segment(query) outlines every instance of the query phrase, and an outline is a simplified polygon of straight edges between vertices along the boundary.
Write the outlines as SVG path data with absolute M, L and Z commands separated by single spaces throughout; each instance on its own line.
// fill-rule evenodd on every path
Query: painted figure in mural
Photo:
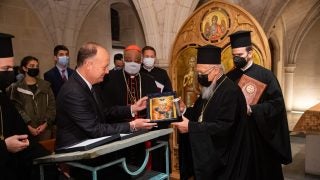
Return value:
M 189 60 L 188 65 L 189 63 L 189 68 L 183 80 L 183 94 L 182 96 L 184 101 L 188 107 L 191 106 L 196 99 L 199 93 L 200 93 L 197 81 L 195 80 L 197 75 L 194 70 L 196 63 L 196 59 L 195 57 L 191 57 Z
M 206 22 L 205 27 L 205 34 L 206 38 L 211 40 L 215 40 L 219 39 L 222 34 L 222 31 L 221 26 L 222 25 L 218 24 L 218 17 L 217 15 L 213 15 L 211 19 L 211 25 L 210 22 Z

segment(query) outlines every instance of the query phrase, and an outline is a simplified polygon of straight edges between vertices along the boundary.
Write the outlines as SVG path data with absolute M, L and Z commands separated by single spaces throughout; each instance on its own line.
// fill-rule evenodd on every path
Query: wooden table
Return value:
M 320 154 L 319 156 L 320 148 L 320 103 L 305 111 L 298 121 L 295 127 L 294 127 L 293 131 L 302 132 L 306 133 L 306 144 L 305 163 L 305 172 L 309 174 L 320 175 Z
M 117 164 L 121 164 L 125 171 L 129 174 L 135 176 L 143 172 L 147 164 L 150 151 L 161 147 L 165 147 L 166 163 L 166 173 L 159 173 L 149 179 L 169 179 L 169 157 L 168 142 L 160 142 L 156 145 L 150 148 L 146 149 L 146 154 L 145 159 L 141 167 L 140 167 L 134 172 L 130 171 L 125 161 L 125 158 L 121 158 L 117 160 L 95 167 L 91 167 L 77 162 L 79 160 L 87 159 L 91 159 L 110 153 L 132 146 L 140 143 L 144 142 L 169 134 L 173 132 L 173 128 L 163 129 L 149 132 L 120 141 L 116 141 L 112 143 L 103 145 L 86 151 L 80 151 L 67 153 L 55 154 L 50 155 L 38 158 L 34 160 L 34 164 L 40 164 L 40 171 L 41 179 L 44 179 L 43 165 L 61 162 L 67 162 L 69 165 L 80 168 L 85 169 L 92 172 L 92 179 L 97 180 L 97 171 L 110 166 Z

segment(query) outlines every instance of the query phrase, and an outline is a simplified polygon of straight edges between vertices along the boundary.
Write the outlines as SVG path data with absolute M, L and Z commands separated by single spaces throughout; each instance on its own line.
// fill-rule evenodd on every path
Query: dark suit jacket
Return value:
M 125 133 L 130 132 L 130 127 L 128 122 L 111 124 L 106 123 L 106 112 L 98 104 L 94 98 L 92 93 L 87 85 L 77 72 L 75 72 L 64 85 L 61 90 L 57 98 L 57 127 L 56 148 L 59 148 L 77 143 L 86 139 L 95 138 L 109 135 L 119 133 Z M 119 114 L 124 114 L 126 113 L 130 115 L 130 107 L 123 107 L 127 110 L 124 110 L 118 107 L 118 111 L 112 111 L 114 116 L 118 113 Z
M 44 78 L 45 80 L 50 82 L 51 83 L 51 87 L 53 92 L 56 98 L 60 89 L 64 83 L 62 79 L 61 75 L 58 68 L 55 65 L 53 68 L 48 71 L 44 74 Z M 74 72 L 74 70 L 70 69 L 72 68 L 67 68 L 68 75 L 68 79 Z

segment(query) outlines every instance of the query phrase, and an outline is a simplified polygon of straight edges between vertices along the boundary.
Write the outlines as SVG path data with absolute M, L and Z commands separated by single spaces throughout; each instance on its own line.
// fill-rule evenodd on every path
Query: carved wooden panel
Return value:
M 252 31 L 251 35 L 254 53 L 253 56 L 254 62 L 270 69 L 271 65 L 271 57 L 268 42 L 265 33 L 256 20 L 246 11 L 242 8 L 236 5 L 224 2 L 216 1 L 211 1 L 198 8 L 186 21 L 181 28 L 175 40 L 171 53 L 170 75 L 174 88 L 188 106 L 192 105 L 196 99 L 200 91 L 197 81 L 197 77 L 194 69 L 196 61 L 196 47 L 211 44 L 223 48 L 222 55 L 222 61 L 226 72 L 230 71 L 233 67 L 231 48 L 228 36 L 234 32 L 240 30 L 248 30 Z M 179 167 L 177 154 L 178 154 L 177 134 L 176 130 L 171 140 L 172 161 L 172 169 L 174 174 L 178 174 Z

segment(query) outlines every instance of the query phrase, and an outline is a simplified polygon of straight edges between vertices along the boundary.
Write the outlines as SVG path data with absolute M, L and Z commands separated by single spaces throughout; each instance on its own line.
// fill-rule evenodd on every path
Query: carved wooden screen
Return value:
M 222 57 L 222 61 L 226 72 L 230 71 L 233 67 L 232 57 L 230 44 L 228 36 L 234 32 L 240 30 L 249 30 L 253 32 L 251 34 L 254 54 L 253 55 L 254 62 L 270 69 L 271 65 L 270 52 L 268 42 L 265 34 L 257 21 L 246 11 L 242 8 L 236 5 L 224 2 L 216 1 L 211 1 L 198 8 L 188 19 L 181 28 L 175 40 L 171 54 L 170 74 L 174 89 L 176 90 L 178 95 L 182 97 L 187 106 L 191 106 L 197 98 L 200 91 L 197 81 L 197 77 L 194 69 L 196 62 L 196 47 L 211 44 L 223 48 Z M 172 168 L 174 177 L 178 172 L 178 145 L 176 141 L 177 137 L 177 133 L 175 132 L 172 137 L 171 145 L 172 159 Z

